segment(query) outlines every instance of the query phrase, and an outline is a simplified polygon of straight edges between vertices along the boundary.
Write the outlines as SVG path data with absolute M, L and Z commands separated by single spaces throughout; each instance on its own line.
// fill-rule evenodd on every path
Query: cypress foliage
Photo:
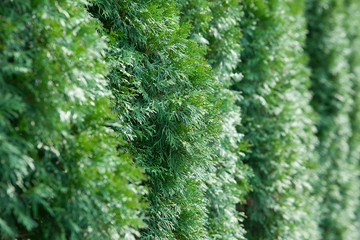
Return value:
M 221 143 L 218 150 L 217 163 L 209 171 L 207 196 L 210 202 L 208 206 L 209 216 L 209 221 L 207 226 L 209 233 L 210 239 L 244 239 L 244 228 L 239 223 L 243 223 L 243 216 L 236 209 L 236 205 L 244 201 L 244 195 L 249 189 L 248 180 L 249 170 L 245 167 L 240 159 L 245 146 L 242 141 L 242 134 L 238 133 L 236 129 L 237 125 L 241 122 L 240 113 L 240 108 L 234 103 L 242 98 L 240 93 L 229 89 L 230 86 L 241 79 L 242 75 L 235 70 L 240 60 L 240 55 L 241 49 L 239 42 L 241 35 L 239 26 L 240 18 L 242 13 L 241 8 L 240 1 L 236 0 L 228 1 L 207 1 L 187 0 L 185 1 L 179 1 L 182 7 L 182 17 L 183 21 L 189 21 L 192 25 L 192 38 L 200 44 L 207 48 L 206 57 L 213 70 L 218 81 L 222 84 L 222 88 L 215 94 L 220 104 L 222 126 Z
M 352 134 L 350 138 L 349 145 L 349 161 L 355 166 L 356 170 L 356 179 L 354 179 L 355 183 L 353 186 L 360 186 L 360 26 L 359 22 L 360 16 L 360 2 L 353 0 L 347 0 L 346 3 L 347 32 L 350 42 L 350 54 L 348 59 L 350 68 L 351 75 L 351 79 L 353 83 L 353 87 L 352 98 L 354 102 L 352 108 L 350 117 L 351 123 Z M 360 239 L 360 194 L 357 188 L 352 190 L 357 194 L 358 198 L 356 206 L 356 220 L 354 224 L 355 227 L 352 229 L 352 239 Z
M 148 196 L 150 206 L 146 213 L 148 228 L 143 229 L 141 239 L 206 239 L 207 209 L 207 200 L 204 195 L 206 190 L 206 171 L 212 164 L 214 153 L 212 146 L 218 141 L 219 129 L 218 109 L 213 95 L 218 86 L 202 56 L 204 52 L 192 41 L 188 40 L 189 28 L 188 24 L 180 24 L 178 7 L 174 1 L 116 0 L 94 0 L 90 10 L 104 25 L 104 31 L 111 39 L 111 47 L 106 56 L 112 67 L 107 79 L 116 98 L 116 108 L 119 120 L 125 123 L 118 131 L 125 134 L 129 144 L 128 149 L 145 169 L 149 177 L 147 184 L 150 189 Z
M 346 10 L 344 5 L 345 1 L 335 0 L 325 1 L 307 1 L 307 11 L 309 35 L 307 41 L 307 51 L 311 57 L 309 65 L 312 69 L 312 90 L 314 94 L 312 104 L 320 119 L 317 124 L 320 143 L 318 150 L 320 157 L 321 168 L 319 172 L 321 180 L 318 190 L 322 197 L 322 215 L 320 225 L 322 232 L 322 240 L 357 239 L 353 235 L 355 231 L 354 216 L 358 199 L 358 181 L 356 177 L 356 163 L 350 156 L 355 153 L 356 149 L 350 149 L 352 130 L 351 119 L 350 112 L 356 113 L 356 107 L 353 103 L 353 89 L 354 85 L 352 81 L 351 67 L 355 62 L 349 64 L 350 43 L 346 29 Z M 352 138 L 355 142 L 356 135 Z
M 241 132 L 245 132 L 245 138 L 251 146 L 250 151 L 245 157 L 245 161 L 253 170 L 254 176 L 251 180 L 253 191 L 248 194 L 247 201 L 243 208 L 247 216 L 244 223 L 248 239 L 272 240 L 277 239 L 320 239 L 316 221 L 317 205 L 317 200 L 313 195 L 310 183 L 317 179 L 312 169 L 316 167 L 317 157 L 314 151 L 316 143 L 312 109 L 309 104 L 311 96 L 308 90 L 309 84 L 309 72 L 306 66 L 306 59 L 303 48 L 305 36 L 304 1 L 249 1 L 245 0 L 244 5 L 244 16 L 241 22 L 242 31 L 244 36 L 241 41 L 241 45 L 244 49 L 238 69 L 244 76 L 242 80 L 232 87 L 242 92 L 243 100 L 239 102 L 242 110 L 242 127 Z
M 26 0 L 22 1 L 5 1 L 1 3 L 0 14 L 0 147 L 0 239 L 117 239 L 130 236 L 137 232 L 133 228 L 143 224 L 137 213 L 142 204 L 137 196 L 145 190 L 137 185 L 142 178 L 141 171 L 133 166 L 128 155 L 116 150 L 116 146 L 121 147 L 122 143 L 112 130 L 103 125 L 111 123 L 112 114 L 109 110 L 110 95 L 105 89 L 104 82 L 105 66 L 100 52 L 104 49 L 105 45 L 95 30 L 99 26 L 87 13 L 84 7 L 85 1 Z

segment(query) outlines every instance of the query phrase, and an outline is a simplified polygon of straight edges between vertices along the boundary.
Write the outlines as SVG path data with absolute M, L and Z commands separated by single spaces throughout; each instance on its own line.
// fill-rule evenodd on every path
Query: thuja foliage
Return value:
M 243 216 L 236 210 L 236 205 L 244 200 L 244 195 L 249 188 L 247 180 L 249 170 L 245 168 L 240 159 L 245 144 L 241 142 L 243 135 L 237 132 L 236 127 L 241 122 L 240 113 L 240 108 L 234 103 L 242 98 L 238 92 L 229 89 L 229 86 L 240 80 L 242 75 L 236 72 L 235 70 L 240 61 L 240 56 L 241 48 L 239 44 L 241 36 L 239 25 L 240 19 L 242 13 L 240 3 L 241 2 L 236 0 L 230 1 L 207 1 L 187 0 L 185 1 L 179 1 L 182 8 L 182 21 L 191 23 L 192 27 L 191 33 L 191 37 L 207 50 L 205 55 L 215 74 L 222 87 L 216 94 L 220 105 L 220 110 L 222 125 L 221 143 L 217 151 L 217 161 L 213 168 L 208 169 L 207 196 L 209 200 L 208 211 L 209 211 L 207 228 L 211 239 L 244 239 L 244 228 L 240 225 L 243 220 Z
M 357 175 L 354 177 L 358 178 L 354 180 L 358 187 L 360 184 L 360 119 L 360 26 L 358 22 L 360 18 L 360 2 L 353 0 L 345 1 L 346 5 L 346 15 L 347 23 L 346 27 L 347 31 L 347 35 L 350 41 L 350 54 L 348 59 L 351 75 L 351 79 L 353 83 L 353 88 L 352 97 L 354 102 L 352 108 L 350 117 L 351 123 L 352 134 L 350 138 L 349 145 L 349 161 L 356 166 L 356 171 Z M 360 193 L 354 189 L 358 194 L 358 199 L 355 214 L 356 212 L 356 221 L 354 224 L 355 227 L 351 229 L 352 233 L 352 238 L 356 239 L 360 238 Z
M 205 239 L 207 235 L 207 200 L 205 196 L 207 175 L 205 171 L 212 165 L 214 153 L 212 146 L 218 142 L 217 138 L 219 130 L 218 107 L 213 95 L 219 85 L 211 75 L 210 68 L 202 58 L 203 52 L 194 41 L 188 40 L 189 32 L 189 24 L 180 24 L 178 7 L 174 1 L 116 0 L 93 0 L 90 12 L 103 23 L 104 33 L 109 36 L 111 49 L 107 52 L 107 60 L 111 65 L 111 72 L 107 77 L 112 91 L 116 97 L 116 108 L 119 120 L 125 124 L 115 129 L 119 132 L 125 134 L 128 142 L 128 149 L 145 170 L 149 178 L 146 183 L 151 189 L 147 197 L 151 205 L 146 212 L 148 227 L 142 230 L 141 239 Z
M 320 143 L 318 149 L 321 167 L 319 173 L 321 180 L 317 191 L 322 195 L 322 213 L 320 225 L 322 232 L 322 239 L 327 240 L 344 239 L 357 239 L 353 235 L 355 231 L 355 212 L 358 199 L 358 181 L 355 174 L 356 162 L 351 155 L 357 150 L 351 144 L 352 128 L 350 112 L 357 114 L 353 99 L 354 80 L 358 81 L 355 76 L 351 74 L 351 65 L 357 64 L 354 55 L 349 65 L 350 42 L 346 28 L 346 10 L 344 5 L 345 1 L 335 0 L 327 0 L 325 1 L 307 1 L 307 12 L 309 35 L 307 41 L 307 51 L 310 56 L 309 64 L 312 70 L 312 90 L 314 94 L 312 104 L 319 117 L 317 124 Z M 354 27 L 358 20 L 353 20 L 349 27 Z M 353 140 L 357 139 L 355 134 Z M 355 120 L 356 114 L 352 118 Z M 352 126 L 355 128 L 356 123 Z
M 309 103 L 311 96 L 308 90 L 309 84 L 309 72 L 306 66 L 306 58 L 303 50 L 305 39 L 304 1 L 279 1 L 275 0 L 263 1 L 245 0 L 243 4 L 244 15 L 240 23 L 244 35 L 241 41 L 241 45 L 244 49 L 238 69 L 244 76 L 242 80 L 232 87 L 242 92 L 243 99 L 239 103 L 242 110 L 242 125 L 240 131 L 245 133 L 244 139 L 249 142 L 250 148 L 244 160 L 253 170 L 255 176 L 250 180 L 253 190 L 246 197 L 247 202 L 241 208 L 246 214 L 245 224 L 246 236 L 248 240 L 257 239 L 267 240 L 280 239 L 320 239 L 316 221 L 318 209 L 317 199 L 313 196 L 311 183 L 317 180 L 312 169 L 316 167 L 317 157 L 314 153 L 316 142 L 312 111 Z
M 142 179 L 142 172 L 133 166 L 128 155 L 117 149 L 121 149 L 122 141 L 111 129 L 104 126 L 112 124 L 111 119 L 115 117 L 109 110 L 110 95 L 105 89 L 104 81 L 105 67 L 101 53 L 106 44 L 94 30 L 100 26 L 89 16 L 84 7 L 85 1 L 26 0 L 22 1 L 6 1 L 1 2 L 0 13 L 0 156 L 0 239 L 118 239 L 136 234 L 134 228 L 143 224 L 137 215 L 142 204 L 137 196 L 143 192 L 143 187 L 136 186 Z

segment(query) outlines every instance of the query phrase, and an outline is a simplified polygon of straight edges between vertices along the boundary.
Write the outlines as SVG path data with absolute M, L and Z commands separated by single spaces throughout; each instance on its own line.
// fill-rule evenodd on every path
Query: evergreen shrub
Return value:
M 115 130 L 125 135 L 125 139 L 128 143 L 127 149 L 145 170 L 149 178 L 146 183 L 150 190 L 147 196 L 150 206 L 146 212 L 148 227 L 143 229 L 140 239 L 207 239 L 207 208 L 208 201 L 205 197 L 206 189 L 207 169 L 213 164 L 215 153 L 212 146 L 217 145 L 220 128 L 219 111 L 214 94 L 220 86 L 212 74 L 210 68 L 203 59 L 203 50 L 193 41 L 189 40 L 189 24 L 180 24 L 177 2 L 157 0 L 151 1 L 139 0 L 135 1 L 125 0 L 93 0 L 89 11 L 103 23 L 104 32 L 110 39 L 110 48 L 107 54 L 107 60 L 111 66 L 111 71 L 107 77 L 112 91 L 116 98 L 116 108 L 119 121 L 125 123 Z
M 246 147 L 246 143 L 242 141 L 243 135 L 236 130 L 241 121 L 240 109 L 236 102 L 241 100 L 240 92 L 228 89 L 231 85 L 241 80 L 242 75 L 235 70 L 240 61 L 241 47 L 239 43 L 241 38 L 241 34 L 239 24 L 242 14 L 241 1 L 236 0 L 228 1 L 207 1 L 188 0 L 184 1 L 179 1 L 182 8 L 182 21 L 186 22 L 190 22 L 192 26 L 191 37 L 202 46 L 206 48 L 205 56 L 208 62 L 212 67 L 216 78 L 223 87 L 215 94 L 220 104 L 220 111 L 222 126 L 221 141 L 217 153 L 217 161 L 214 166 L 208 170 L 207 195 L 210 201 L 208 206 L 209 216 L 209 222 L 207 226 L 209 233 L 210 239 L 244 239 L 244 229 L 242 225 L 244 215 L 236 210 L 236 205 L 244 202 L 244 194 L 248 191 L 250 187 L 248 183 L 249 169 L 243 165 L 241 158 Z
M 360 19 L 360 2 L 353 0 L 345 1 L 346 5 L 346 17 L 347 21 L 346 23 L 347 35 L 350 41 L 350 54 L 348 59 L 350 68 L 351 78 L 353 86 L 352 98 L 354 102 L 352 108 L 350 116 L 351 126 L 351 131 L 352 131 L 349 143 L 349 161 L 354 165 L 355 169 L 354 184 L 351 186 L 356 187 L 352 190 L 356 194 L 357 192 L 357 199 L 354 205 L 355 209 L 356 219 L 351 228 L 352 238 L 356 239 L 360 238 L 360 193 L 357 188 L 360 184 L 360 91 L 360 25 L 357 20 Z
M 1 2 L 0 13 L 0 150 L 1 157 L 0 172 L 0 239 L 118 239 L 135 235 L 137 227 L 143 225 L 139 212 L 143 204 L 139 198 L 144 192 L 144 187 L 138 186 L 142 180 L 142 171 L 131 163 L 131 158 L 121 150 L 124 143 L 107 125 L 113 125 L 114 114 L 109 111 L 111 95 L 105 88 L 106 67 L 101 53 L 107 45 L 95 31 L 100 25 L 91 18 L 84 7 L 85 1 L 26 0 L 22 1 L 6 1 Z
M 317 161 L 315 151 L 316 141 L 312 110 L 309 104 L 311 96 L 308 90 L 309 86 L 309 71 L 306 66 L 307 59 L 304 53 L 305 32 L 304 1 L 243 1 L 243 9 L 244 15 L 240 23 L 243 35 L 241 45 L 244 50 L 241 55 L 241 62 L 238 66 L 238 71 L 245 75 L 241 81 L 233 85 L 234 89 L 242 92 L 243 99 L 239 103 L 242 110 L 241 132 L 245 134 L 244 139 L 248 141 L 250 148 L 243 161 L 252 168 L 254 175 L 250 180 L 253 190 L 246 197 L 246 203 L 239 209 L 244 211 L 247 217 L 244 222 L 248 240 L 301 239 L 319 239 L 319 233 L 316 222 L 318 209 L 317 199 L 314 195 L 311 183 L 317 180 L 315 172 Z
M 322 239 L 327 240 L 344 239 L 357 239 L 352 235 L 355 231 L 355 212 L 358 199 L 358 181 L 356 177 L 356 165 L 349 155 L 353 154 L 355 150 L 351 145 L 352 128 L 351 112 L 356 113 L 353 97 L 354 84 L 351 69 L 349 61 L 351 47 L 347 25 L 347 18 L 345 4 L 348 1 L 333 0 L 315 1 L 307 0 L 308 35 L 306 49 L 310 57 L 309 65 L 312 71 L 311 77 L 313 97 L 311 104 L 319 116 L 317 125 L 320 144 L 317 149 L 320 156 L 320 165 L 319 174 L 321 181 L 318 185 L 317 190 L 322 199 L 321 204 L 321 218 L 320 225 L 322 232 Z

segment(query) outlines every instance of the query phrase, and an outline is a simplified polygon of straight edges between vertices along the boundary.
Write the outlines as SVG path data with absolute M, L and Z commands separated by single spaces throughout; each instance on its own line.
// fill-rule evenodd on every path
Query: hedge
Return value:
M 244 15 L 240 24 L 244 36 L 240 42 L 244 50 L 241 55 L 241 62 L 238 66 L 238 70 L 245 76 L 239 83 L 234 84 L 233 88 L 242 92 L 243 100 L 239 102 L 243 115 L 241 131 L 251 146 L 243 161 L 253 169 L 254 177 L 250 180 L 253 190 L 246 197 L 247 202 L 239 209 L 245 211 L 247 217 L 244 222 L 248 240 L 257 239 L 319 239 L 319 233 L 316 222 L 318 209 L 317 199 L 314 195 L 311 183 L 316 180 L 316 172 L 317 157 L 314 151 L 317 141 L 315 135 L 312 110 L 309 104 L 311 96 L 308 90 L 309 84 L 309 71 L 306 66 L 306 55 L 304 55 L 305 30 L 304 5 L 302 1 L 290 2 L 274 0 L 270 1 L 244 1 L 243 6 Z
M 223 87 L 215 95 L 220 104 L 220 110 L 222 125 L 221 144 L 217 150 L 218 154 L 215 168 L 209 170 L 209 175 L 207 196 L 210 201 L 208 208 L 209 212 L 209 222 L 207 226 L 210 239 L 244 239 L 244 229 L 242 225 L 244 214 L 238 211 L 235 206 L 244 202 L 244 195 L 249 189 L 248 178 L 251 173 L 250 169 L 243 164 L 241 158 L 244 154 L 246 148 L 246 144 L 242 139 L 243 135 L 236 130 L 241 121 L 240 109 L 235 102 L 241 100 L 240 92 L 228 89 L 233 84 L 241 80 L 242 75 L 235 70 L 240 61 L 240 57 L 241 47 L 239 43 L 241 36 L 239 25 L 241 19 L 242 11 L 240 1 L 236 0 L 228 1 L 206 1 L 189 0 L 185 1 L 180 1 L 182 17 L 182 22 L 190 22 L 192 26 L 191 37 L 200 45 L 206 48 L 205 56 L 209 63 L 212 67 L 216 78 Z
M 354 103 L 350 114 L 351 128 L 352 132 L 349 143 L 349 161 L 354 165 L 357 175 L 354 177 L 358 178 L 352 180 L 356 183 L 352 186 L 359 186 L 360 182 L 360 112 L 360 95 L 359 97 L 360 89 L 360 26 L 358 23 L 358 19 L 360 19 L 360 5 L 358 1 L 350 0 L 346 2 L 346 19 L 348 20 L 346 23 L 347 35 L 350 40 L 350 50 L 351 52 L 348 59 L 350 68 L 351 75 L 351 79 L 353 83 L 353 87 L 352 96 Z M 357 202 L 355 211 L 356 217 L 354 224 L 352 224 L 353 228 L 351 229 L 352 233 L 351 237 L 354 239 L 360 238 L 360 193 L 355 189 L 354 188 L 355 193 L 357 192 Z
M 116 108 L 119 120 L 125 122 L 117 131 L 124 134 L 128 144 L 127 149 L 145 170 L 149 177 L 146 183 L 150 190 L 147 196 L 150 206 L 146 212 L 147 228 L 143 229 L 140 239 L 205 239 L 207 235 L 207 200 L 205 196 L 207 188 L 205 182 L 207 178 L 206 170 L 213 164 L 215 153 L 212 146 L 217 144 L 220 127 L 217 104 L 212 95 L 220 86 L 211 75 L 210 68 L 203 59 L 201 50 L 194 41 L 188 40 L 190 25 L 179 23 L 179 11 L 174 1 L 133 1 L 93 0 L 90 10 L 103 24 L 105 34 L 109 36 L 111 49 L 107 52 L 107 60 L 111 66 L 111 72 L 107 77 L 112 91 L 116 98 Z
M 0 10 L 0 239 L 145 239 L 308 240 L 349 240 L 360 238 L 360 158 L 360 51 L 360 5 L 357 0 L 305 0 L 301 1 L 257 0 L 33 0 L 16 1 L 4 0 Z
M 358 203 L 358 181 L 355 174 L 358 163 L 354 163 L 349 157 L 350 151 L 350 141 L 352 133 L 351 119 L 350 115 L 354 108 L 353 92 L 354 84 L 349 63 L 350 43 L 346 27 L 346 11 L 344 1 L 333 0 L 325 1 L 307 1 L 307 12 L 309 35 L 307 41 L 307 51 L 310 56 L 309 66 L 312 70 L 311 80 L 314 97 L 311 103 L 319 117 L 317 124 L 318 131 L 317 135 L 320 142 L 318 149 L 321 167 L 319 173 L 321 181 L 317 189 L 322 199 L 321 204 L 321 220 L 320 225 L 322 232 L 322 239 L 330 240 L 341 239 L 355 239 L 353 235 L 355 228 L 354 222 L 355 218 L 354 214 Z
M 106 69 L 101 53 L 106 45 L 96 32 L 99 25 L 86 12 L 83 1 L 33 1 L 29 0 L 20 2 L 4 1 L 0 9 L 1 21 L 0 46 L 1 60 L 0 81 L 0 151 L 1 155 L 0 216 L 0 235 L 2 239 L 116 239 L 136 232 L 135 228 L 143 224 L 141 218 L 137 215 L 143 204 L 139 197 L 144 191 L 144 187 L 137 186 L 143 178 L 142 172 L 131 163 L 131 158 L 121 150 L 124 142 L 107 125 L 113 124 L 114 115 L 110 110 L 110 93 L 105 90 L 104 74 Z

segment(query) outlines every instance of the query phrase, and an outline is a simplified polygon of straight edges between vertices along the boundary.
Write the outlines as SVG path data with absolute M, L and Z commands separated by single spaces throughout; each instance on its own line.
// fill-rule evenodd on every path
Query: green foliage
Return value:
M 307 3 L 307 11 L 309 35 L 307 42 L 307 51 L 310 56 L 310 66 L 312 70 L 312 90 L 314 94 L 312 104 L 320 118 L 317 124 L 320 143 L 318 150 L 320 157 L 321 168 L 319 174 L 321 179 L 318 190 L 322 197 L 322 213 L 320 226 L 322 230 L 322 240 L 357 239 L 354 235 L 355 231 L 354 216 L 358 202 L 358 188 L 359 184 L 356 174 L 356 166 L 358 162 L 351 157 L 357 151 L 351 142 L 357 141 L 356 123 L 353 122 L 354 130 L 351 123 L 356 120 L 357 109 L 352 97 L 358 94 L 352 90 L 358 84 L 354 85 L 353 80 L 358 81 L 351 69 L 356 65 L 354 52 L 352 58 L 349 54 L 351 50 L 349 36 L 346 27 L 350 29 L 359 23 L 355 19 L 348 23 L 344 1 L 337 0 L 309 1 Z M 351 119 L 351 111 L 355 114 Z M 351 140 L 353 129 L 355 134 Z M 349 64 L 349 56 L 352 63 Z
M 354 164 L 356 169 L 357 179 L 353 179 L 355 182 L 353 191 L 358 195 L 356 215 L 356 222 L 352 225 L 351 234 L 352 239 L 360 239 L 360 194 L 358 190 L 358 186 L 360 185 L 360 25 L 357 20 L 360 19 L 360 2 L 353 0 L 349 0 L 344 3 L 346 3 L 346 24 L 347 34 L 350 41 L 350 54 L 348 59 L 350 68 L 351 75 L 351 79 L 353 83 L 353 87 L 352 98 L 354 102 L 351 112 L 350 116 L 352 133 L 351 137 L 349 141 L 349 161 Z
M 333 240 L 351 240 L 360 238 L 360 107 L 360 5 L 357 0 L 220 0 L 61 0 L 2 0 L 0 11 L 0 239 L 164 239 Z M 311 78 L 304 49 L 305 41 L 310 60 Z M 305 8 L 308 21 L 308 39 L 306 35 Z M 148 208 L 142 199 L 146 195 Z
M 107 125 L 111 125 L 111 119 L 115 117 L 109 110 L 110 95 L 105 89 L 105 64 L 100 53 L 106 45 L 95 30 L 99 26 L 94 19 L 90 18 L 84 7 L 85 1 L 25 0 L 20 2 L 4 0 L 0 9 L 0 149 L 1 158 L 0 171 L 0 239 L 119 239 L 128 238 L 137 233 L 135 228 L 143 224 L 138 212 L 142 205 L 138 196 L 144 192 L 144 188 L 137 186 L 142 179 L 142 172 L 131 163 L 129 156 L 115 149 L 122 148 L 123 142 Z
M 180 1 L 182 8 L 182 20 L 190 22 L 193 27 L 191 33 L 192 38 L 200 44 L 207 48 L 206 57 L 215 72 L 215 76 L 222 85 L 220 91 L 216 92 L 216 96 L 220 104 L 222 126 L 221 143 L 218 150 L 217 161 L 213 167 L 208 170 L 209 178 L 207 182 L 208 189 L 207 194 L 209 201 L 208 209 L 209 211 L 209 221 L 207 226 L 209 233 L 210 239 L 244 239 L 244 230 L 241 224 L 243 220 L 243 215 L 236 210 L 236 205 L 244 201 L 244 194 L 248 191 L 249 187 L 248 180 L 249 170 L 244 167 L 240 158 L 246 144 L 242 141 L 242 134 L 237 132 L 236 127 L 241 121 L 240 114 L 240 108 L 234 103 L 242 98 L 239 92 L 228 89 L 230 85 L 240 80 L 242 75 L 235 71 L 240 59 L 241 48 L 239 42 L 241 35 L 239 25 L 240 19 L 242 12 L 239 0 L 225 1 L 205 1 L 187 0 L 185 1 Z
M 93 0 L 89 11 L 103 23 L 105 34 L 109 36 L 111 49 L 107 52 L 107 59 L 111 66 L 111 72 L 107 77 L 112 91 L 116 97 L 116 108 L 119 120 L 124 123 L 117 131 L 126 135 L 129 150 L 140 165 L 144 167 L 149 177 L 147 184 L 150 189 L 148 196 L 150 206 L 146 213 L 148 228 L 143 229 L 141 239 L 207 239 L 206 225 L 207 200 L 204 196 L 207 188 L 205 184 L 207 177 L 206 171 L 212 164 L 214 153 L 213 147 L 218 141 L 219 130 L 218 107 L 213 95 L 219 86 L 215 78 L 211 77 L 210 68 L 202 58 L 202 51 L 195 42 L 188 40 L 190 26 L 179 23 L 179 12 L 175 2 L 158 0 L 151 1 L 139 0 L 135 1 L 125 0 Z
M 240 131 L 245 134 L 244 139 L 248 141 L 251 147 L 244 160 L 253 170 L 254 176 L 251 180 L 253 191 L 248 194 L 246 204 L 241 208 L 246 212 L 245 228 L 248 240 L 301 239 L 319 239 L 319 233 L 316 222 L 318 209 L 317 199 L 313 196 L 311 183 L 317 180 L 313 169 L 316 168 L 317 157 L 314 153 L 316 142 L 312 110 L 309 104 L 311 96 L 308 90 L 309 84 L 309 72 L 306 66 L 306 59 L 303 48 L 305 40 L 305 31 L 304 6 L 303 1 L 282 1 L 278 0 L 260 1 L 245 0 L 243 6 L 244 16 L 240 23 L 243 34 L 241 45 L 244 49 L 238 69 L 244 76 L 242 80 L 232 87 L 242 92 L 243 99 L 239 103 L 242 110 L 242 125 Z

